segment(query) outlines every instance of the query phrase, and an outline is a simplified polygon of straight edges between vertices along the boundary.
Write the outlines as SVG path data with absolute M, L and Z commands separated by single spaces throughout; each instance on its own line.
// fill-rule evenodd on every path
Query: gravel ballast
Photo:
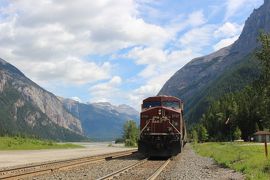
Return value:
M 223 168 L 216 164 L 215 161 L 210 158 L 200 156 L 195 153 L 190 144 L 187 144 L 184 149 L 182 153 L 177 156 L 173 158 L 173 160 L 163 171 L 159 176 L 157 179 L 160 180 L 175 179 L 192 180 L 207 180 L 241 180 L 246 178 L 240 173 L 233 170 L 227 168 Z
M 119 158 L 117 159 L 101 162 L 93 163 L 87 165 L 83 165 L 78 167 L 67 170 L 62 170 L 58 172 L 54 172 L 50 174 L 46 174 L 39 176 L 33 177 L 27 179 L 44 180 L 90 180 L 99 178 L 104 176 L 108 174 L 123 168 L 129 165 L 134 164 L 140 160 L 142 156 L 136 155 L 131 155 L 131 156 Z
M 157 179 L 160 180 L 170 179 L 177 180 L 207 180 L 217 180 L 241 180 L 246 178 L 242 174 L 235 171 L 227 168 L 223 168 L 216 164 L 211 158 L 203 157 L 197 155 L 191 147 L 191 145 L 187 144 L 184 149 L 182 153 L 172 159 L 172 160 L 168 165 L 162 172 Z M 133 156 L 125 157 L 108 161 L 90 164 L 81 166 L 68 170 L 56 172 L 49 174 L 35 177 L 30 179 L 42 180 L 63 179 L 70 179 L 75 180 L 79 179 L 84 180 L 95 179 L 99 178 L 123 168 L 129 165 L 134 164 L 139 161 L 142 157 L 138 155 L 131 155 Z M 150 161 L 131 170 L 126 173 L 119 176 L 115 179 L 147 179 L 164 161 L 153 160 L 155 161 Z
M 115 178 L 115 179 L 122 180 L 129 180 L 127 179 L 133 180 L 137 180 L 148 179 L 162 164 L 166 161 L 162 160 L 147 160 L 145 163 L 136 167 L 135 167 L 126 173 L 123 174 Z

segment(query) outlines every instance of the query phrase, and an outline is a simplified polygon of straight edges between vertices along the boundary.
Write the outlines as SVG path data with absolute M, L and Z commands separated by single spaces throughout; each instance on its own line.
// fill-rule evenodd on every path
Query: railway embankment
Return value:
M 269 158 L 266 158 L 265 154 L 264 145 L 256 143 L 232 142 L 234 143 L 227 142 L 225 143 L 207 143 L 197 144 L 193 146 L 196 152 L 201 155 L 207 157 L 211 157 L 215 162 L 221 166 L 233 169 L 244 174 L 247 179 L 262 180 L 270 180 L 270 163 Z M 270 147 L 268 145 L 268 150 Z
M 187 144 L 184 149 L 182 153 L 175 157 L 174 158 L 173 160 L 159 176 L 157 179 L 160 180 L 171 179 L 175 179 L 192 180 L 196 179 L 205 180 L 230 180 L 228 179 L 240 180 L 245 179 L 244 175 L 231 169 L 222 167 L 219 165 L 212 159 L 208 157 L 203 157 L 197 154 L 192 148 L 190 144 Z

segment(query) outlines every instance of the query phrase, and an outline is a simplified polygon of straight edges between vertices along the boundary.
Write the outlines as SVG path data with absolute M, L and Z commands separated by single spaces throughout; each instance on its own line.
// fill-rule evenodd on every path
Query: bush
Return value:
M 241 129 L 240 131 L 239 127 L 237 127 L 233 134 L 234 140 L 242 139 L 241 138 Z
M 192 134 L 193 142 L 195 143 L 200 142 L 204 142 L 208 140 L 208 133 L 206 128 L 201 124 L 199 124 L 195 125 L 192 129 Z
M 139 130 L 137 126 L 136 127 L 136 122 L 132 120 L 128 120 L 130 121 L 126 121 L 125 125 L 124 123 L 123 132 L 124 130 L 123 134 L 123 138 L 125 142 L 125 146 L 137 146 L 137 143 L 139 134 Z
M 200 126 L 200 130 L 198 134 L 199 134 L 199 138 L 200 142 L 204 142 L 208 140 L 208 134 L 206 128 L 204 126 Z
M 115 140 L 115 144 L 124 143 L 126 141 L 122 138 L 118 138 Z
M 133 141 L 129 139 L 126 139 L 125 142 L 125 146 L 130 147 L 132 147 L 137 146 L 137 142 Z
M 194 143 L 198 143 L 198 135 L 195 129 L 193 129 L 192 132 L 192 140 Z

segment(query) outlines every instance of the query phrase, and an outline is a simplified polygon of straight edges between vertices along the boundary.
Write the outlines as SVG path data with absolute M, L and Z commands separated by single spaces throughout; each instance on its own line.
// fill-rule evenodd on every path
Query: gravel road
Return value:
M 213 180 L 240 180 L 245 179 L 243 175 L 230 169 L 226 168 L 222 168 L 215 163 L 212 159 L 200 156 L 195 153 L 189 144 L 187 144 L 184 149 L 182 153 L 177 156 L 173 158 L 173 160 L 160 175 L 159 174 L 158 180 L 166 180 L 170 179 L 177 180 Z

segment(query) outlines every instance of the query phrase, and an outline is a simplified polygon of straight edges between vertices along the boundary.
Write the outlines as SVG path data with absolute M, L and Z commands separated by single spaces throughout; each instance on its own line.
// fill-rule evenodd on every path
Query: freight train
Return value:
M 183 118 L 183 102 L 179 99 L 175 97 L 169 96 L 157 96 L 144 99 L 141 109 L 140 118 L 140 134 L 138 144 L 138 151 L 146 156 L 151 157 L 165 157 L 174 156 L 180 153 L 186 142 L 186 137 L 187 135 L 185 122 Z

